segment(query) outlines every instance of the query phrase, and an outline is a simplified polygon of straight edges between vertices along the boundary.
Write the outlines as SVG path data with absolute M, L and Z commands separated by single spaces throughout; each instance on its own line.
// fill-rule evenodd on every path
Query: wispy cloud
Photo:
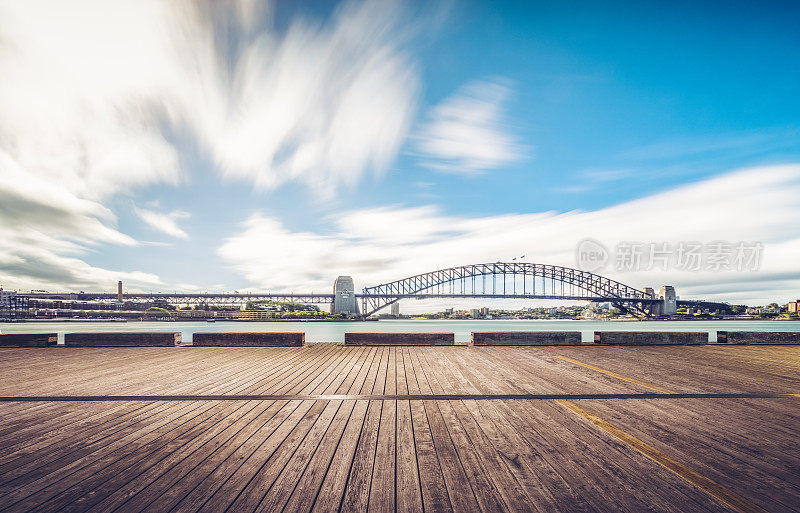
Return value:
M 473 174 L 485 172 L 522 160 L 530 150 L 520 143 L 506 122 L 503 106 L 510 93 L 510 86 L 502 80 L 472 82 L 430 110 L 428 119 L 415 136 L 417 150 L 421 156 L 423 165 L 439 171 L 450 173 Z
M 0 77 L 0 195 L 0 281 L 7 287 L 59 289 L 97 288 L 123 278 L 133 286 L 160 284 L 159 276 L 141 271 L 117 271 L 86 263 L 83 256 L 107 244 L 135 245 L 137 241 L 116 229 L 116 217 L 108 207 L 111 196 L 129 194 L 149 184 L 178 184 L 181 177 L 176 149 L 161 135 L 159 122 L 162 100 L 170 89 L 171 63 L 163 57 L 170 42 L 162 24 L 165 6 L 156 2 L 77 2 L 70 5 L 34 0 L 30 2 L 5 2 L 0 5 Z
M 78 270 L 86 276 L 103 275 L 80 260 L 57 260 L 67 253 L 78 254 L 97 244 L 134 244 L 132 238 L 114 229 L 115 217 L 108 207 L 115 196 L 131 195 L 155 185 L 177 186 L 189 178 L 180 167 L 179 150 L 172 141 L 185 138 L 211 159 L 221 176 L 251 182 L 257 189 L 269 189 L 294 180 L 305 184 L 321 195 L 330 195 L 339 187 L 352 185 L 369 172 L 381 173 L 395 157 L 416 112 L 419 73 L 405 46 L 424 22 L 409 15 L 400 1 L 345 1 L 325 23 L 300 15 L 278 29 L 271 4 L 263 2 L 206 2 L 143 0 L 53 2 L 33 0 L 0 3 L 0 183 L 6 196 L 2 215 L 12 216 L 10 206 L 23 203 L 40 193 L 39 183 L 44 183 L 60 194 L 58 208 L 42 203 L 25 219 L 0 219 L 3 231 L 14 230 L 12 242 L 0 247 L 0 278 L 8 285 L 13 273 L 2 273 L 2 265 L 47 250 L 41 261 L 66 267 L 54 285 L 78 284 Z M 178 239 L 188 236 L 178 224 L 181 214 L 141 210 L 138 216 L 155 228 Z M 59 223 L 70 229 L 52 230 Z
M 757 131 L 738 133 L 731 133 L 689 138 L 676 138 L 657 141 L 621 152 L 618 156 L 622 160 L 646 162 L 674 161 L 680 159 L 704 159 L 733 154 L 741 156 L 771 152 L 795 147 L 800 130 L 774 129 L 765 128 Z
M 796 162 L 798 155 L 796 149 L 799 132 L 797 128 L 766 128 L 747 132 L 735 132 L 658 140 L 622 151 L 615 155 L 610 163 L 602 167 L 584 169 L 571 174 L 572 185 L 551 187 L 554 192 L 573 194 L 581 194 L 609 188 L 625 187 L 628 191 L 638 187 L 653 187 L 664 188 L 676 183 L 715 175 L 731 167 L 764 166 Z
M 136 246 L 137 241 L 115 229 L 116 218 L 112 212 L 97 201 L 80 198 L 57 183 L 29 172 L 20 166 L 0 148 L 0 245 L 0 282 L 5 288 L 66 289 L 76 290 L 107 285 L 121 279 L 135 285 L 152 285 L 160 283 L 159 277 L 153 274 L 137 271 L 116 271 L 88 264 L 79 257 L 103 245 L 115 245 Z
M 333 219 L 335 228 L 331 233 L 293 232 L 276 219 L 260 214 L 245 221 L 241 232 L 230 237 L 217 253 L 255 286 L 267 289 L 328 289 L 332 275 L 353 274 L 360 287 L 455 265 L 498 260 L 511 255 L 526 254 L 531 261 L 575 266 L 575 248 L 580 240 L 590 236 L 613 248 L 620 241 L 667 242 L 694 240 L 762 241 L 765 245 L 762 269 L 755 273 L 668 272 L 662 273 L 603 273 L 638 287 L 674 284 L 683 296 L 762 302 L 789 298 L 800 286 L 800 270 L 795 257 L 800 248 L 800 207 L 795 199 L 800 195 L 800 165 L 742 170 L 678 188 L 670 191 L 594 211 L 557 213 L 549 212 L 482 217 L 447 216 L 434 206 L 414 208 L 393 207 L 341 212 Z M 794 276 L 782 282 L 753 283 L 753 276 Z M 703 285 L 712 282 L 725 285 L 714 288 Z
M 134 206 L 133 208 L 136 215 L 151 227 L 167 235 L 178 238 L 185 239 L 189 238 L 188 234 L 178 225 L 178 221 L 190 218 L 190 213 L 182 211 L 160 212 L 154 210 L 141 208 Z
M 619 181 L 629 179 L 636 176 L 636 172 L 630 169 L 616 168 L 591 168 L 579 172 L 575 174 L 570 185 L 558 186 L 553 188 L 554 191 L 570 194 L 581 194 L 590 192 Z
M 296 179 L 321 192 L 354 183 L 368 171 L 381 172 L 393 160 L 416 113 L 419 73 L 405 46 L 421 22 L 412 18 L 399 2 L 389 0 L 345 1 L 325 24 L 297 16 L 285 31 L 275 28 L 270 9 L 257 9 L 255 2 L 227 3 L 163 2 L 152 0 L 107 2 L 86 0 L 70 4 L 34 1 L 5 4 L 0 10 L 5 49 L 0 56 L 0 71 L 4 77 L 0 99 L 0 134 L 6 148 L 21 164 L 69 183 L 80 193 L 101 196 L 144 183 L 161 182 L 176 184 L 180 177 L 175 150 L 162 133 L 165 120 L 193 137 L 211 154 L 223 176 L 251 181 L 259 189 L 269 189 Z
M 233 19 L 225 29 L 229 37 L 238 38 L 238 45 L 219 48 L 219 29 L 201 15 L 190 13 L 189 19 L 194 31 L 184 46 L 188 48 L 211 47 L 211 53 L 191 56 L 200 61 L 187 77 L 187 81 L 206 85 L 189 98 L 194 108 L 182 111 L 182 118 L 211 152 L 223 174 L 228 177 L 251 181 L 258 189 L 271 189 L 287 181 L 300 180 L 324 195 L 341 185 L 353 185 L 365 172 L 382 172 L 395 157 L 415 113 L 419 79 L 416 67 L 405 49 L 408 27 L 414 26 L 398 1 L 367 1 L 363 2 L 344 2 L 325 26 L 303 18 L 296 18 L 283 34 L 269 28 L 242 38 L 243 27 Z
M 59 184 L 80 197 L 99 199 L 146 184 L 179 182 L 179 171 L 175 149 L 161 135 L 157 121 L 159 100 L 169 88 L 170 63 L 161 56 L 169 41 L 158 20 L 163 18 L 163 7 L 154 2 L 78 2 L 70 5 L 34 0 L 30 2 L 4 3 L 0 8 L 0 28 L 4 34 L 0 56 L 0 135 L 0 146 L 17 164 L 30 172 Z

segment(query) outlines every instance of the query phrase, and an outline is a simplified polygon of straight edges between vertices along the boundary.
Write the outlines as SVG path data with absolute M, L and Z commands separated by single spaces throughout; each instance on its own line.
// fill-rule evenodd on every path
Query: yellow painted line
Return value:
M 581 407 L 572 401 L 564 399 L 556 399 L 555 401 L 564 407 L 572 411 L 601 429 L 627 444 L 648 458 L 727 505 L 739 513 L 766 513 L 766 511 L 730 490 L 675 460 L 653 447 Z
M 564 356 L 556 355 L 556 357 L 574 364 L 582 366 L 590 369 L 616 378 L 625 381 L 632 383 L 666 394 L 673 394 L 677 392 L 649 383 L 611 371 Z

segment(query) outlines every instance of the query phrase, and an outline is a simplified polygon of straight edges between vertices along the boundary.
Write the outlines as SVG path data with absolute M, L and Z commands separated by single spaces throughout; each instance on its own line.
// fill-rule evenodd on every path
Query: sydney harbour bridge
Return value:
M 522 262 L 496 262 L 465 265 L 437 270 L 365 288 L 359 293 L 355 291 L 351 276 L 341 276 L 335 281 L 332 293 L 272 293 L 268 292 L 224 293 L 124 293 L 124 301 L 156 302 L 179 305 L 208 304 L 241 304 L 254 301 L 267 300 L 315 304 L 331 304 L 331 313 L 367 317 L 402 299 L 461 298 L 483 298 L 561 300 L 607 302 L 624 311 L 643 316 L 670 315 L 679 306 L 701 306 L 717 308 L 725 304 L 698 300 L 678 300 L 672 287 L 662 287 L 658 295 L 653 288 L 636 288 L 591 272 L 562 266 Z M 41 302 L 64 300 L 81 301 L 123 300 L 121 282 L 117 293 L 92 292 L 66 293 L 32 292 L 19 295 Z

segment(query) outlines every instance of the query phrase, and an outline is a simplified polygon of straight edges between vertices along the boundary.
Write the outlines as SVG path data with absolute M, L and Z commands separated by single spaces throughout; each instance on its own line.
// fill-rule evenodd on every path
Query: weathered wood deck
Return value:
M 777 346 L 625 347 L 348 347 L 320 343 L 299 348 L 112 348 L 0 349 L 0 443 L 0 511 L 522 511 L 797 511 L 800 503 L 800 397 L 790 395 L 800 393 L 800 347 Z M 63 396 L 84 396 L 82 401 L 60 401 Z

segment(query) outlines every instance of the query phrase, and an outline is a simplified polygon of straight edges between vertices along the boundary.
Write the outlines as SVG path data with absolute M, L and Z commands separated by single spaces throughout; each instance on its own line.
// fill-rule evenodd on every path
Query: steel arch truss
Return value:
M 457 296 L 462 297 L 495 297 L 543 299 L 565 298 L 609 301 L 625 310 L 632 310 L 647 314 L 647 305 L 653 302 L 654 298 L 643 291 L 614 280 L 587 271 L 554 265 L 530 263 L 509 263 L 497 262 L 469 265 L 438 270 L 363 289 L 362 300 L 362 311 L 365 316 L 371 315 L 383 308 L 405 297 Z M 491 290 L 487 290 L 487 277 L 491 277 Z

